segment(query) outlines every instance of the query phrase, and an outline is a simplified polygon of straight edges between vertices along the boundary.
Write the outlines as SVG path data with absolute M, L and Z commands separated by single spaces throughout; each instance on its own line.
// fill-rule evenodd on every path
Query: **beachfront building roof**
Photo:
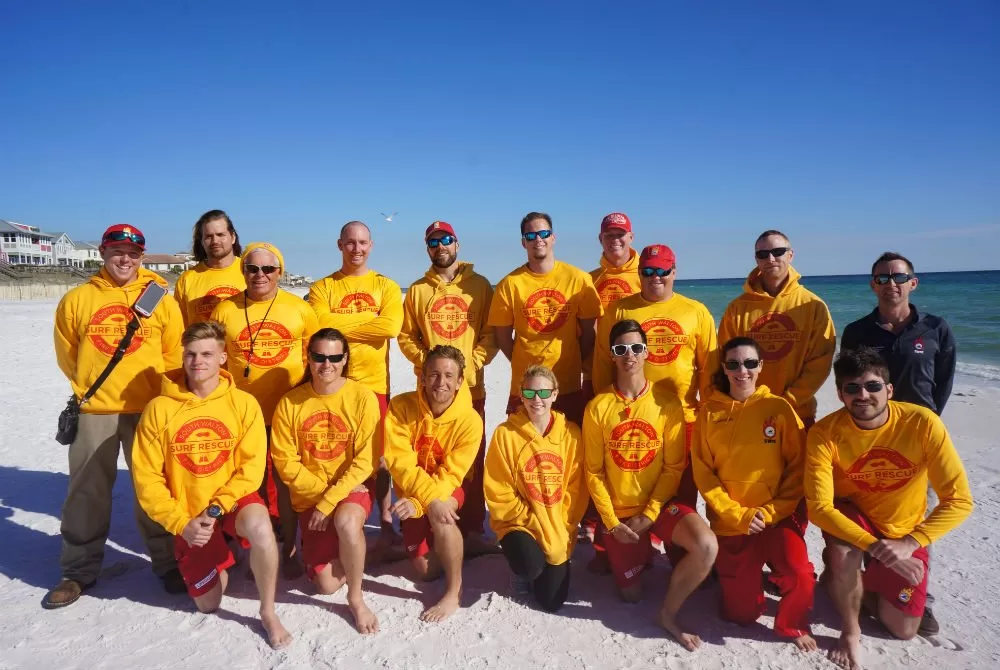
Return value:
M 171 254 L 147 254 L 143 257 L 142 266 L 147 269 L 157 272 L 164 272 L 169 271 L 176 267 L 184 269 L 194 265 L 195 263 L 183 256 Z
M 42 232 L 38 227 L 0 219 L 0 248 L 9 263 L 14 264 L 45 265 L 55 265 L 54 248 L 54 239 L 52 234 Z

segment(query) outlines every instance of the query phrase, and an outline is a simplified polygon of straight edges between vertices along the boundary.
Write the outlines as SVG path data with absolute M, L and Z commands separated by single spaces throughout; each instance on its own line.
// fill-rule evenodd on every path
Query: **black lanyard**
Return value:
M 245 309 L 245 316 L 247 325 L 248 335 L 250 338 L 250 346 L 247 355 L 247 360 L 245 369 L 243 374 L 244 378 L 248 378 L 250 373 L 250 365 L 253 355 L 254 345 L 256 340 L 264 326 L 272 306 L 277 297 L 278 293 L 276 292 L 265 312 L 264 316 L 261 322 L 261 326 L 256 333 L 253 334 L 249 319 L 248 291 L 244 289 Z

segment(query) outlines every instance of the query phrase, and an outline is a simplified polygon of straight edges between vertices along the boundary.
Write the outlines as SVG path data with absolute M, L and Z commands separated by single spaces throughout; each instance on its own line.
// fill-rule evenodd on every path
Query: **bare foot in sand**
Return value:
M 288 646 L 292 641 L 293 635 L 286 630 L 275 613 L 268 614 L 261 614 L 261 621 L 266 632 L 270 646 L 274 649 L 282 649 Z
M 829 651 L 828 656 L 829 660 L 840 667 L 846 670 L 861 670 L 861 654 L 860 633 L 854 634 L 842 633 L 837 647 Z
M 702 642 L 699 636 L 685 631 L 677 624 L 675 618 L 666 612 L 661 610 L 659 617 L 659 623 L 665 629 L 684 647 L 689 651 L 694 651 L 701 646 Z
M 501 549 L 497 544 L 489 542 L 479 533 L 470 533 L 465 537 L 464 544 L 464 554 L 465 558 L 472 558 L 484 555 L 502 553 Z
M 817 651 L 818 647 L 816 640 L 809 634 L 804 634 L 793 641 L 795 645 L 800 651 L 807 652 Z
M 458 595 L 445 595 L 437 604 L 429 608 L 420 615 L 420 619 L 426 622 L 436 623 L 442 621 L 459 609 L 460 605 L 460 599 Z
M 350 611 L 353 615 L 358 632 L 362 634 L 370 634 L 378 632 L 379 628 L 379 623 L 377 618 L 362 599 L 356 603 L 348 603 Z

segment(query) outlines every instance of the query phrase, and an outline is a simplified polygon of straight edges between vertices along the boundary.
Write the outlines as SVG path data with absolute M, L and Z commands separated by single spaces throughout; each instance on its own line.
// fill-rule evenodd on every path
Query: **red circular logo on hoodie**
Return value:
M 651 464 L 663 444 L 655 428 L 643 419 L 631 419 L 618 424 L 612 431 L 607 447 L 615 464 L 622 470 L 634 472 L 641 471 Z
M 200 417 L 185 422 L 172 438 L 169 447 L 170 453 L 181 466 L 197 477 L 204 477 L 216 473 L 230 458 L 236 442 L 227 426 L 220 420 L 209 417 Z
M 313 413 L 304 421 L 298 435 L 303 451 L 309 454 L 318 461 L 332 461 L 342 456 L 353 439 L 353 433 L 340 416 L 327 410 L 321 410 Z
M 679 324 L 671 319 L 665 318 L 653 318 L 647 320 L 640 325 L 646 334 L 648 351 L 647 361 L 655 365 L 663 365 L 671 363 L 678 358 L 683 346 L 687 344 L 688 338 Z
M 430 307 L 428 315 L 432 330 L 441 337 L 447 340 L 453 340 L 459 338 L 468 330 L 471 317 L 470 306 L 463 297 L 456 295 L 449 295 L 437 299 Z
M 269 320 L 251 323 L 250 327 L 243 329 L 237 339 L 237 344 L 247 362 L 259 367 L 273 367 L 279 365 L 287 359 L 293 347 L 299 344 L 300 340 L 292 337 L 291 333 L 284 325 Z M 252 357 L 251 361 L 251 338 L 253 338 Z
M 801 334 L 793 320 L 785 314 L 776 312 L 768 312 L 757 319 L 750 327 L 750 336 L 760 345 L 762 358 L 767 361 L 780 360 L 791 352 L 796 342 L 800 340 Z
M 364 292 L 354 292 L 345 295 L 341 300 L 339 307 L 332 310 L 334 313 L 345 314 L 354 314 L 366 312 L 378 312 L 379 310 L 377 302 L 373 296 Z
M 443 460 L 444 450 L 434 435 L 421 435 L 417 440 L 414 446 L 417 456 L 418 465 L 429 474 L 434 475 Z
M 563 475 L 564 461 L 559 455 L 545 451 L 534 454 L 526 461 L 521 471 L 521 477 L 528 495 L 533 500 L 547 507 L 553 506 L 561 502 L 563 497 Z
M 221 302 L 234 295 L 240 294 L 241 290 L 235 287 L 222 285 L 213 288 L 197 301 L 196 313 L 201 318 L 207 320 L 216 306 Z
M 86 330 L 87 336 L 91 342 L 99 351 L 108 356 L 112 356 L 127 331 L 126 327 L 133 317 L 133 311 L 125 304 L 111 304 L 101 308 L 92 316 Z M 138 350 L 145 338 L 150 335 L 151 329 L 142 325 L 136 332 L 124 353 L 125 357 Z
M 626 280 L 619 277 L 611 276 L 600 279 L 595 287 L 599 294 L 602 305 L 606 307 L 616 300 L 636 293 Z
M 560 291 L 553 289 L 539 289 L 532 293 L 524 303 L 523 312 L 529 326 L 537 333 L 549 333 L 558 331 L 568 320 L 570 309 L 565 297 Z
M 875 446 L 870 449 L 855 462 L 845 473 L 850 481 L 859 489 L 866 492 L 886 492 L 898 490 L 907 484 L 918 471 L 918 467 L 897 451 L 883 447 Z

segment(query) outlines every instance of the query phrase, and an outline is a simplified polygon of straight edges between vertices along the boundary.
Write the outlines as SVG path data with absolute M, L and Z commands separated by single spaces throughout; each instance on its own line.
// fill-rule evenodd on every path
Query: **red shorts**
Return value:
M 929 553 L 926 547 L 921 547 L 913 552 L 912 557 L 922 562 L 924 566 L 924 576 L 919 585 L 912 585 L 895 572 L 865 553 L 865 569 L 863 575 L 864 591 L 875 593 L 906 615 L 913 617 L 922 617 L 926 605 L 929 573 Z M 847 501 L 836 501 L 835 508 L 867 532 L 882 540 L 882 535 L 856 506 Z M 829 540 L 833 537 L 824 533 L 824 538 Z
M 615 539 L 607 529 L 603 531 L 608 560 L 617 586 L 621 589 L 631 586 L 638 580 L 652 556 L 653 549 L 648 536 L 650 532 L 662 539 L 665 548 L 672 548 L 671 541 L 675 529 L 679 521 L 689 514 L 695 514 L 695 510 L 673 499 L 663 506 L 660 514 L 647 533 L 635 544 L 622 543 Z
M 299 514 L 299 526 L 301 534 L 303 559 L 308 577 L 312 578 L 328 564 L 335 560 L 339 560 L 339 537 L 331 515 L 326 531 L 309 530 L 308 525 L 315 508 L 311 508 Z M 367 490 L 358 492 L 352 491 L 334 508 L 334 516 L 344 503 L 352 503 L 361 507 L 364 511 L 366 520 L 370 514 L 372 505 L 372 499 Z
M 433 546 L 433 533 L 426 514 L 418 518 L 412 518 L 401 521 L 400 524 L 404 545 L 410 558 L 418 558 L 427 554 Z M 461 509 L 465 501 L 464 491 L 458 487 L 451 495 L 458 503 L 459 510 Z
M 207 594 L 218 582 L 220 573 L 235 564 L 235 559 L 226 542 L 224 534 L 238 540 L 243 548 L 250 548 L 250 543 L 236 533 L 236 518 L 239 510 L 251 504 L 258 504 L 266 508 L 264 501 L 258 493 L 254 492 L 240 499 L 237 503 L 237 511 L 224 514 L 221 523 L 216 523 L 212 537 L 206 544 L 200 547 L 191 546 L 181 535 L 175 536 L 174 550 L 177 566 L 187 586 L 188 593 L 194 598 Z

